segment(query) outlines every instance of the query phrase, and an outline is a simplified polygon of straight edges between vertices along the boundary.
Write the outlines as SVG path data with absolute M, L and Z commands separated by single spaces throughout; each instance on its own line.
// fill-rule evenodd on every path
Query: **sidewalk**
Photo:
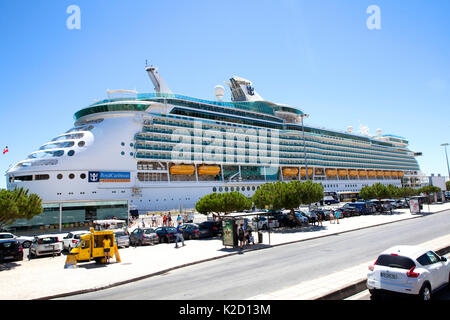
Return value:
M 105 288 L 123 283 L 134 281 L 162 273 L 188 265 L 236 254 L 238 251 L 230 248 L 224 249 L 221 239 L 185 240 L 186 246 L 178 249 L 174 249 L 174 244 L 160 244 L 153 246 L 120 249 L 122 263 L 115 263 L 114 258 L 110 265 L 97 265 L 93 263 L 78 264 L 77 269 L 64 269 L 65 256 L 37 258 L 29 261 L 24 257 L 24 261 L 0 264 L 0 299 L 19 299 L 23 300 L 53 297 L 75 292 L 80 293 Z M 402 209 L 391 215 L 376 215 L 353 217 L 344 219 L 338 224 L 323 221 L 323 227 L 312 226 L 301 229 L 297 232 L 288 231 L 284 232 L 275 231 L 270 233 L 270 245 L 274 246 L 368 227 L 408 219 L 420 217 L 420 215 L 411 215 L 408 209 Z M 251 299 L 314 299 L 339 289 L 358 279 L 352 279 L 349 275 L 365 274 L 369 262 L 360 266 L 358 270 L 346 270 L 333 274 L 333 287 L 322 286 L 322 283 L 331 283 L 325 279 L 319 279 L 301 283 L 289 288 L 267 295 L 255 297 Z M 430 205 L 430 213 L 437 212 L 450 209 L 450 203 Z M 268 234 L 264 233 L 263 245 L 249 246 L 249 250 L 267 247 L 269 240 Z M 443 239 L 437 239 L 432 245 L 433 249 L 442 243 L 446 246 L 450 244 L 450 237 Z M 336 280 L 342 273 L 342 282 Z M 428 206 L 424 205 L 424 210 L 428 210 Z M 315 291 L 310 288 L 322 288 Z

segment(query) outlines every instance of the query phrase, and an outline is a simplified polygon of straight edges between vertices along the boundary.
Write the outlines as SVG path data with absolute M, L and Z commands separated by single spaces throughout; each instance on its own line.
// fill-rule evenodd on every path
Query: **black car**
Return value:
M 200 231 L 201 230 L 209 229 L 210 232 L 212 237 L 214 237 L 222 233 L 222 223 L 217 221 L 205 221 L 199 224 Z
M 173 239 L 175 242 L 176 237 L 177 229 L 173 227 L 169 227 L 163 226 L 165 227 L 157 227 L 155 231 L 159 238 L 159 242 L 165 242 L 170 243 Z
M 182 226 L 183 234 L 184 239 L 188 240 L 193 239 L 199 239 L 200 237 L 200 233 L 199 226 L 195 224 L 189 224 L 191 223 L 187 224 L 183 224 Z
M 0 261 L 2 262 L 6 260 L 12 260 L 19 261 L 23 260 L 23 249 L 19 241 L 14 239 L 12 240 L 1 240 L 0 243 Z
M 157 234 L 153 228 L 137 228 L 130 233 L 129 239 L 130 245 L 139 245 L 141 246 L 145 244 L 155 244 L 160 242 L 160 241 Z

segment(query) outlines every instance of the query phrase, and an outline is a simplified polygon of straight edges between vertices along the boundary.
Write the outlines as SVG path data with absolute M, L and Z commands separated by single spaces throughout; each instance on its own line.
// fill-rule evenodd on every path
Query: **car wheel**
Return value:
M 23 248 L 29 248 L 31 244 L 31 242 L 29 241 L 24 241 L 22 245 Z
M 431 300 L 431 289 L 429 284 L 424 284 L 421 289 L 418 296 L 419 299 L 422 300 L 426 301 L 427 300 Z

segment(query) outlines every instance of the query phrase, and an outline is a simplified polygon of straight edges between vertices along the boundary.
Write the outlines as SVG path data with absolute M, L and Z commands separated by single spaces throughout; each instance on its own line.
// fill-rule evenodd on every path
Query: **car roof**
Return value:
M 422 247 L 418 246 L 406 245 L 398 245 L 390 248 L 382 252 L 382 254 L 396 254 L 414 259 L 431 250 L 427 250 Z
M 34 237 L 39 238 L 54 237 L 58 237 L 58 235 L 54 234 L 46 234 L 42 235 L 37 235 Z
M 88 231 L 72 231 L 68 233 L 76 234 L 80 234 L 91 233 Z

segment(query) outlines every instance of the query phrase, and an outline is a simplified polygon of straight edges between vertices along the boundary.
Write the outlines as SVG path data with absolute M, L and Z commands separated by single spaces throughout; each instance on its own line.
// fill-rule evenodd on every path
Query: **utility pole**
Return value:
M 447 146 L 450 144 L 448 143 L 444 143 L 440 145 L 443 146 L 444 146 L 446 158 L 446 162 L 448 171 L 448 176 L 450 180 L 450 169 L 448 159 L 447 150 Z

